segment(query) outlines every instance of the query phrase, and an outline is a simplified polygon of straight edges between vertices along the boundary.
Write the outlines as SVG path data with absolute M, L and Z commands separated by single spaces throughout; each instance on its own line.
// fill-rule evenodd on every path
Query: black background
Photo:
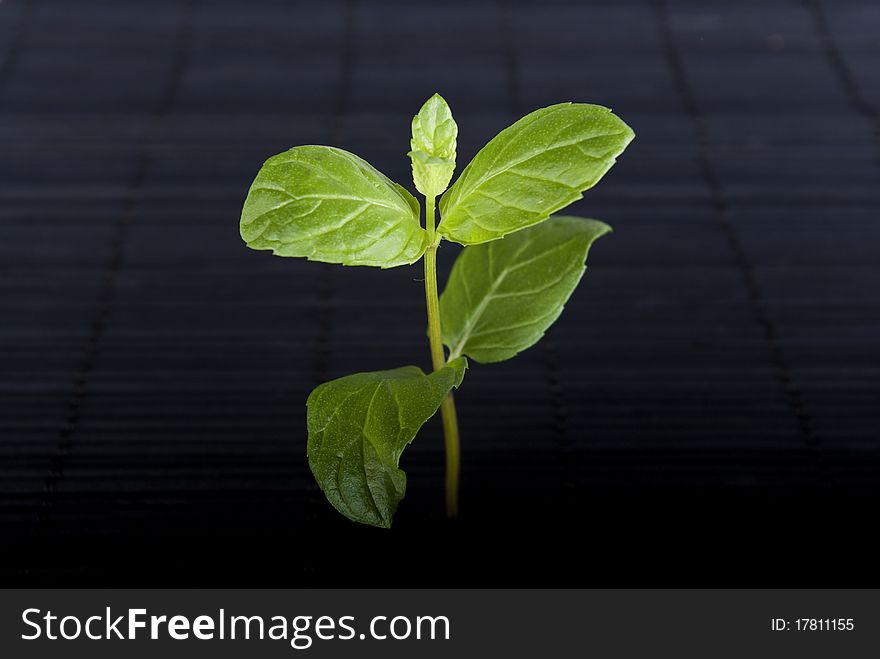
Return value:
M 875 584 L 880 340 L 878 189 L 880 158 L 880 9 L 872 0 L 711 2 L 626 0 L 619 2 L 250 2 L 3 0 L 0 17 L 0 539 L 8 555 L 0 567 L 5 582 L 98 585 L 716 585 Z M 434 90 L 447 98 L 460 126 L 459 161 L 462 165 L 497 131 L 532 109 L 568 99 L 609 105 L 633 127 L 638 137 L 604 180 L 570 211 L 606 220 L 616 231 L 594 246 L 587 276 L 545 341 L 509 363 L 473 367 L 457 397 L 464 445 L 461 520 L 444 520 L 440 422 L 429 423 L 402 459 L 411 484 L 391 532 L 355 526 L 333 512 L 311 480 L 305 457 L 304 399 L 315 384 L 347 373 L 428 362 L 420 269 L 341 268 L 249 251 L 238 238 L 239 207 L 262 160 L 295 144 L 322 143 L 346 147 L 409 187 L 408 120 Z M 441 249 L 442 280 L 458 249 Z

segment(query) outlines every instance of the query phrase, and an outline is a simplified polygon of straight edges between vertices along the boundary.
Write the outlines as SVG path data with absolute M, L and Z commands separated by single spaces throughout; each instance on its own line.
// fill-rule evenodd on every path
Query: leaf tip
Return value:
M 604 222 L 597 220 L 593 220 L 597 226 L 596 239 L 602 236 L 613 232 L 614 228 Z
M 461 355 L 447 362 L 447 366 L 451 367 L 454 371 L 454 376 L 453 387 L 457 389 L 461 384 L 464 378 L 466 372 L 469 368 L 469 364 L 468 360 L 465 356 Z

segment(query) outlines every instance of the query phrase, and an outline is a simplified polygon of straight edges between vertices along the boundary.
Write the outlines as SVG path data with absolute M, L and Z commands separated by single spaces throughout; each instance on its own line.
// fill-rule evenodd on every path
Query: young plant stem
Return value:
M 446 364 L 442 340 L 436 270 L 436 254 L 439 242 L 435 233 L 435 197 L 426 197 L 426 228 L 429 238 L 429 247 L 424 256 L 425 280 L 425 288 L 428 322 L 428 330 L 433 369 L 438 370 Z M 452 518 L 456 517 L 458 512 L 458 488 L 460 468 L 460 447 L 457 417 L 453 394 L 449 393 L 440 406 L 445 443 L 446 463 L 446 475 L 445 484 L 447 517 Z

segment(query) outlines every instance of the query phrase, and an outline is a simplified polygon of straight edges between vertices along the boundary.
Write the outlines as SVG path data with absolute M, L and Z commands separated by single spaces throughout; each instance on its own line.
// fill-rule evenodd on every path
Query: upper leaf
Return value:
M 465 248 L 457 258 L 440 301 L 443 341 L 449 347 L 451 359 L 464 353 L 478 362 L 489 363 L 506 360 L 536 343 L 562 312 L 564 305 L 579 282 L 585 270 L 584 263 L 590 246 L 595 239 L 610 231 L 610 227 L 598 221 L 566 216 L 556 216 L 541 224 L 489 243 Z
M 443 192 L 447 187 L 455 169 L 456 147 L 458 128 L 447 102 L 438 94 L 434 94 L 423 106 L 412 122 L 412 135 L 410 156 L 412 160 L 413 179 L 418 191 L 429 197 L 435 197 Z
M 380 527 L 389 527 L 398 504 L 405 494 L 407 476 L 398 467 L 400 455 L 424 423 L 433 415 L 452 388 L 460 385 L 468 362 L 460 357 L 438 370 L 426 375 L 418 367 L 408 366 L 391 370 L 353 374 L 322 384 L 312 391 L 307 401 L 308 457 L 312 472 L 329 501 L 338 511 L 352 520 Z
M 427 197 L 436 197 L 444 191 L 448 185 L 454 171 L 455 165 L 454 160 L 429 156 L 423 151 L 410 151 L 409 155 L 412 161 L 413 180 L 418 190 Z
M 607 108 L 595 105 L 563 103 L 538 110 L 524 117 L 497 135 L 472 160 L 455 183 L 440 200 L 441 220 L 437 230 L 446 238 L 467 245 L 487 242 L 537 223 L 582 197 L 582 192 L 597 183 L 633 138 L 634 132 Z
M 458 132 L 458 127 L 452 116 L 451 110 L 445 100 L 439 94 L 435 94 L 423 104 L 419 112 L 412 120 L 412 133 L 411 148 L 415 151 L 422 151 L 430 156 L 454 160 L 456 153 L 456 143 Z
M 269 249 L 279 256 L 306 257 L 311 260 L 352 265 L 376 266 L 386 268 L 412 263 L 421 257 L 427 246 L 427 233 L 420 225 L 418 201 L 402 187 L 394 183 L 362 159 L 343 150 L 324 146 L 299 146 L 270 158 L 263 165 L 251 187 L 243 207 L 240 228 L 242 238 L 252 249 Z

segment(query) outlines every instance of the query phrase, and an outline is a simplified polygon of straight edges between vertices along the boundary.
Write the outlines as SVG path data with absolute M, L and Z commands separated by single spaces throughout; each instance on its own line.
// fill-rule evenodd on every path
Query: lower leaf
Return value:
M 403 449 L 411 442 L 423 424 L 434 415 L 447 394 L 462 381 L 467 365 L 466 358 L 457 358 L 442 368 L 427 375 L 418 367 L 410 366 L 389 370 L 353 374 L 320 385 L 312 391 L 307 401 L 308 451 L 309 465 L 320 487 L 331 504 L 348 519 L 379 527 L 390 527 L 396 509 L 406 490 L 406 475 L 398 466 Z

